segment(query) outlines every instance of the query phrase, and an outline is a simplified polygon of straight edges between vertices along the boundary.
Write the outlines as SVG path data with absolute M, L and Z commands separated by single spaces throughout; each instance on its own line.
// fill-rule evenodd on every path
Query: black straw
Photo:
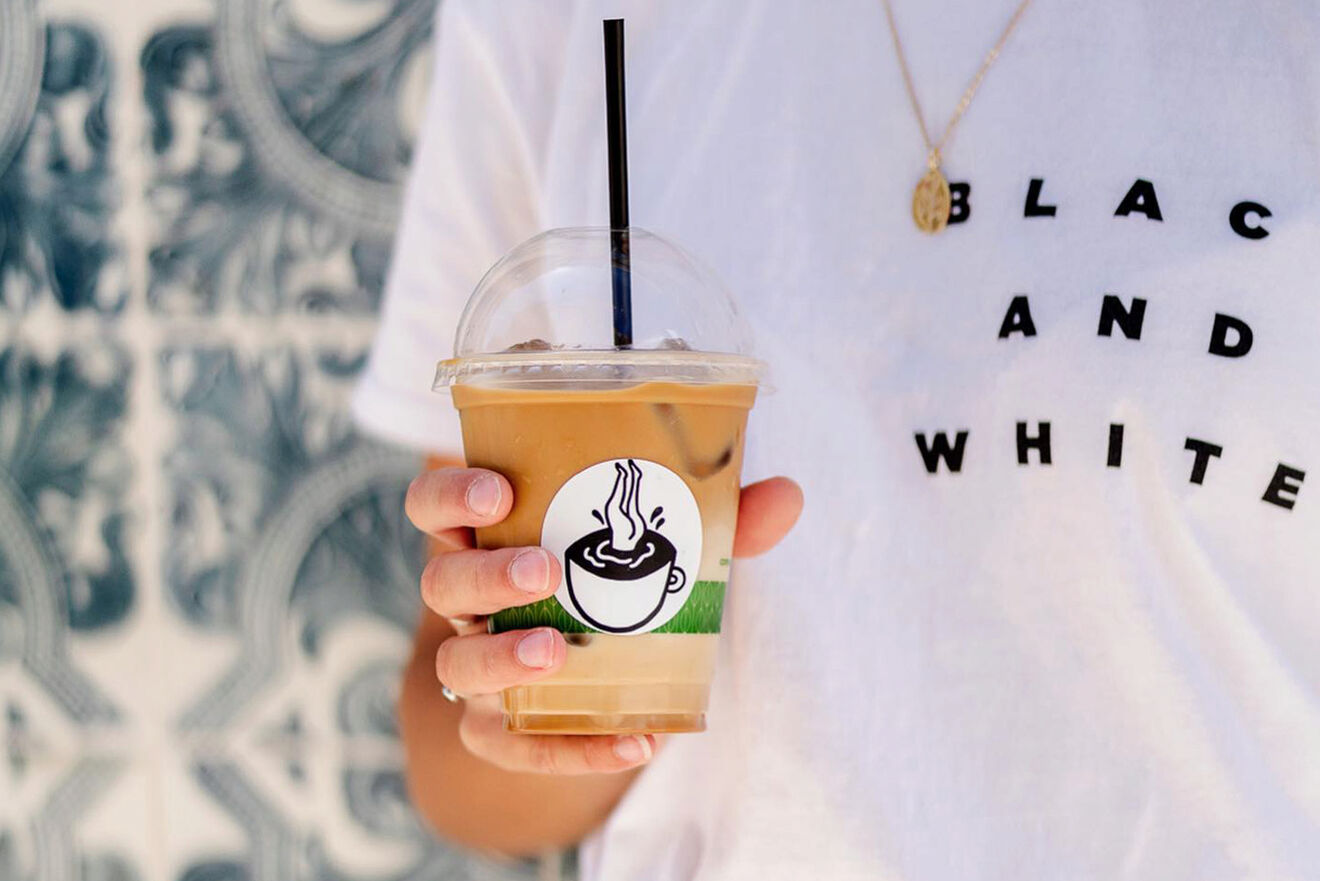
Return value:
M 621 18 L 603 21 L 604 38 L 611 244 L 614 343 L 617 348 L 631 347 L 633 341 L 631 299 L 631 282 L 626 121 L 624 43 L 624 22 Z

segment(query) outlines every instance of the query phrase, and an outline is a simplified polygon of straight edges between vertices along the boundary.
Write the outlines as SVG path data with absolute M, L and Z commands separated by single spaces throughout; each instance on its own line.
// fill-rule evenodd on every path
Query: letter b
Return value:
M 971 187 L 969 182 L 951 182 L 949 186 L 951 200 L 949 217 L 946 223 L 953 225 L 965 222 L 970 218 L 971 212 L 970 197 Z

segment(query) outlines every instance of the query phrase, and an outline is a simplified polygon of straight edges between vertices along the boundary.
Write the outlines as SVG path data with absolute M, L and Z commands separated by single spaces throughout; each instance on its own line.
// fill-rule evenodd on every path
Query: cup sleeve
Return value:
M 448 396 L 430 391 L 437 361 L 452 355 L 454 333 L 467 297 L 497 257 L 539 229 L 540 203 L 536 170 L 550 124 L 557 59 L 548 53 L 563 40 L 545 39 L 543 31 L 554 22 L 541 20 L 540 7 L 528 6 L 526 15 L 500 15 L 502 5 L 478 0 L 449 0 L 439 5 L 433 69 L 385 289 L 380 323 L 365 367 L 352 396 L 351 411 L 359 426 L 368 434 L 427 453 L 452 454 L 461 450 L 459 424 Z

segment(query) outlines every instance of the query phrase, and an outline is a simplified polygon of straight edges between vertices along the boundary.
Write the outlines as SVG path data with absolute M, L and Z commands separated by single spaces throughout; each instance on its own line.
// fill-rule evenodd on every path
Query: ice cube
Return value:
M 521 352 L 544 351 L 550 351 L 554 348 L 548 341 L 538 338 L 527 340 L 506 348 L 505 352 Z

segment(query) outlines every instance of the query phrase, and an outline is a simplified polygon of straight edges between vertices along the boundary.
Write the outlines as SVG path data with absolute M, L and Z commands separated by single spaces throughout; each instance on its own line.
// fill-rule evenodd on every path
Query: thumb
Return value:
M 786 477 L 775 477 L 743 487 L 741 494 L 739 513 L 733 546 L 733 556 L 738 557 L 756 556 L 767 551 L 780 542 L 798 520 L 804 504 L 803 492 L 797 483 Z

